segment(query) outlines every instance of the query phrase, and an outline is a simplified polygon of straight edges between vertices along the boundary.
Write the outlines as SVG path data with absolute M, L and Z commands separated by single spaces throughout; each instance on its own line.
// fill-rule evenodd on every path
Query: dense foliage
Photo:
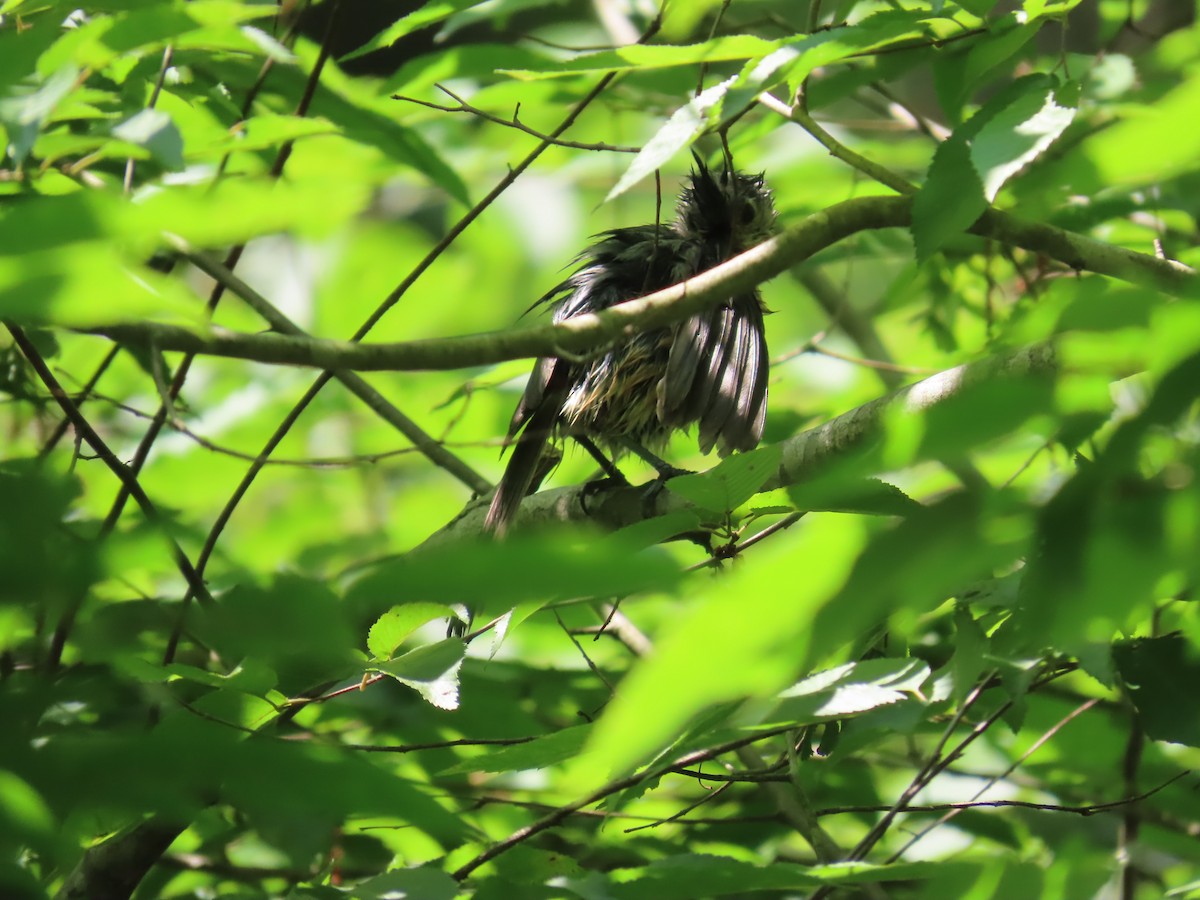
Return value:
M 1200 164 L 1200 35 L 1193 10 L 1179 0 L 951 0 L 671 1 L 429 0 L 425 3 L 2 0 L 0 15 L 0 894 L 5 897 L 590 898 L 798 897 L 1053 898 L 1200 896 L 1200 621 L 1192 593 L 1200 568 L 1200 285 L 1195 275 Z M 557 335 L 523 314 L 597 232 L 668 219 L 691 151 L 767 177 L 780 213 L 780 238 L 732 262 L 721 278 L 762 281 L 773 364 L 765 446 L 719 461 L 679 434 L 667 456 L 695 473 L 644 493 L 651 469 L 622 459 L 633 488 L 588 487 L 596 464 L 572 447 L 501 544 L 480 533 L 481 506 L 502 469 L 501 439 L 534 354 L 595 351 L 615 330 Z M 469 640 L 445 635 L 462 604 L 475 611 Z M 361 351 L 338 340 L 413 343 Z

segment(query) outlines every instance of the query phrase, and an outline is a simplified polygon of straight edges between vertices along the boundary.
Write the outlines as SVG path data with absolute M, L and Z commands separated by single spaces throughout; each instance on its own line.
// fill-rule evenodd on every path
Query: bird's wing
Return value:
M 527 382 L 525 389 L 509 424 L 508 435 L 509 443 L 516 436 L 526 422 L 546 402 L 547 386 L 556 367 L 560 361 L 552 357 L 543 357 L 537 359 Z
M 761 302 L 756 293 L 737 297 L 731 302 L 699 313 L 680 324 L 674 333 L 666 371 L 657 388 L 658 415 L 661 421 L 669 427 L 683 427 L 699 421 L 699 440 L 701 451 L 708 452 L 715 444 L 723 452 L 753 449 L 761 439 L 765 420 L 768 368 Z

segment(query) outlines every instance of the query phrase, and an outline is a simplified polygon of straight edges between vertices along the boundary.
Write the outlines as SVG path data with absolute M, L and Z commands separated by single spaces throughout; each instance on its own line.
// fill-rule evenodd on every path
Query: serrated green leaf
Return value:
M 476 772 L 486 772 L 493 773 L 541 769 L 558 764 L 577 756 L 582 749 L 591 730 L 590 725 L 580 725 L 565 728 L 520 744 L 505 747 L 462 761 L 444 770 L 442 774 L 456 774 Z
M 718 114 L 722 99 L 737 77 L 733 76 L 705 90 L 678 109 L 650 140 L 641 149 L 618 181 L 605 198 L 606 203 L 611 201 L 670 160 L 681 150 L 689 146 L 692 142 L 708 125 L 710 118 Z
M 1140 724 L 1152 738 L 1200 748 L 1200 707 L 1194 687 L 1200 680 L 1200 655 L 1188 641 L 1177 635 L 1117 642 L 1112 651 L 1118 672 L 1140 716 Z
M 450 608 L 443 604 L 417 602 L 393 607 L 379 618 L 369 629 L 367 643 L 369 651 L 376 659 L 389 659 L 404 640 L 420 627 L 434 620 L 453 618 L 454 614 Z
M 752 451 L 731 455 L 707 472 L 676 477 L 668 480 L 668 489 L 702 509 L 717 512 L 733 511 L 754 496 L 778 470 L 782 457 L 782 448 L 777 445 L 767 445 Z
M 928 665 L 916 659 L 875 659 L 857 663 L 849 663 L 808 677 L 780 694 L 770 709 L 760 711 L 757 703 L 749 704 L 753 723 L 760 726 L 786 723 L 809 724 L 827 719 L 852 716 L 904 700 L 907 696 L 918 692 L 930 673 Z
M 268 666 L 279 674 L 281 691 L 296 691 L 323 679 L 349 677 L 357 668 L 362 654 L 356 649 L 360 640 L 347 623 L 347 612 L 338 598 L 322 583 L 291 575 L 281 575 L 268 587 L 239 585 L 222 596 L 219 603 L 205 610 L 195 625 L 210 647 L 223 658 L 233 661 L 252 656 L 259 664 Z
M 912 230 L 918 263 L 924 263 L 952 237 L 963 232 L 973 224 L 987 208 L 982 182 L 971 160 L 969 148 L 964 140 L 951 138 L 940 144 L 935 154 L 925 181 L 914 199 L 912 217 Z
M 958 640 L 952 660 L 953 692 L 955 700 L 961 702 L 974 687 L 987 664 L 985 656 L 988 644 L 986 636 L 966 605 L 958 605 L 955 610 L 955 623 Z
M 965 10 L 980 18 L 985 18 L 996 4 L 997 0 L 955 0 L 956 4 Z
M 442 47 L 436 52 L 423 55 L 406 62 L 385 82 L 381 92 L 388 95 L 397 93 L 415 96 L 439 83 L 447 83 L 454 79 L 487 77 L 501 70 L 528 69 L 550 63 L 546 55 L 525 47 L 485 43 L 477 43 L 460 46 Z
M 370 610 L 387 609 L 399 601 L 462 602 L 474 608 L 477 617 L 497 615 L 521 603 L 534 602 L 540 606 L 554 599 L 619 596 L 635 590 L 669 589 L 680 577 L 679 565 L 659 548 L 643 548 L 619 535 L 598 536 L 590 532 L 566 533 L 548 535 L 515 535 L 501 543 L 488 540 L 457 541 L 426 549 L 382 565 L 356 582 L 348 591 L 348 600 Z
M 881 866 L 864 863 L 842 863 L 812 867 L 789 863 L 775 862 L 766 867 L 727 857 L 679 854 L 644 867 L 618 870 L 612 874 L 607 895 L 616 900 L 692 900 L 697 897 L 714 897 L 760 891 L 793 891 L 823 885 L 879 883 L 886 881 L 913 880 L 931 877 L 940 872 L 935 863 L 906 863 Z
M 778 43 L 750 35 L 731 35 L 696 44 L 683 46 L 651 45 L 634 45 L 582 55 L 563 62 L 553 70 L 536 71 L 504 69 L 500 72 L 522 80 L 531 80 L 562 77 L 584 72 L 601 72 L 628 69 L 646 70 L 763 57 L 778 47 Z
M 375 51 L 389 47 L 408 34 L 441 21 L 456 13 L 481 4 L 484 0 L 428 0 L 421 7 L 405 15 L 361 46 L 341 57 L 343 63 Z
M 914 200 L 913 232 L 918 262 L 923 262 L 950 238 L 971 226 L 1006 181 L 1046 149 L 1069 123 L 1075 112 L 1059 105 L 1055 99 L 1056 80 L 1044 75 L 1032 75 L 1007 85 L 937 148 L 925 182 Z
M 799 51 L 792 59 L 783 58 L 784 63 L 770 83 L 786 80 L 790 92 L 794 94 L 803 80 L 817 68 L 828 66 L 854 56 L 864 55 L 903 41 L 909 41 L 927 36 L 929 27 L 927 10 L 916 8 L 908 10 L 883 10 L 867 16 L 852 25 L 821 31 L 782 45 L 781 51 Z M 747 66 L 752 78 L 761 72 Z M 760 65 L 767 66 L 772 57 L 767 57 Z M 771 55 L 778 58 L 783 54 L 777 53 Z
M 942 108 L 951 123 L 960 123 L 964 103 L 981 80 L 1016 54 L 1040 29 L 1036 23 L 1028 22 L 1024 14 L 1011 13 L 990 23 L 988 34 L 982 39 L 971 44 L 970 48 L 960 53 L 951 53 L 934 62 L 935 85 Z
M 1077 109 L 1059 105 L 1056 91 L 1032 86 L 1031 90 L 991 117 L 970 141 L 971 160 L 983 183 L 984 195 L 990 204 L 1006 182 L 1043 153 L 1071 123 Z
M 789 486 L 788 494 L 797 509 L 805 510 L 883 515 L 905 515 L 922 506 L 895 486 L 876 479 L 848 479 L 833 477 Z
M 371 666 L 370 670 L 385 674 L 416 690 L 430 704 L 441 709 L 457 709 L 459 702 L 459 689 L 458 674 L 465 652 L 464 642 L 457 638 L 449 638 L 409 652 L 399 657 Z
M 422 867 L 394 870 L 354 884 L 353 895 L 357 900 L 399 900 L 403 898 L 419 898 L 423 900 L 453 900 L 459 893 L 459 885 L 449 874 L 438 869 Z
M 860 522 L 851 517 L 825 517 L 819 529 L 786 531 L 728 574 L 694 576 L 688 583 L 692 596 L 657 641 L 654 654 L 638 662 L 595 725 L 586 764 L 575 775 L 591 783 L 614 772 L 623 772 L 668 747 L 692 717 L 714 705 L 751 696 L 771 695 L 793 681 L 804 654 L 815 611 L 838 590 L 863 539 Z M 775 566 L 806 574 L 803 579 L 790 579 L 786 591 L 776 581 Z M 720 640 L 713 640 L 714 623 L 719 623 Z M 701 579 L 713 579 L 707 587 Z

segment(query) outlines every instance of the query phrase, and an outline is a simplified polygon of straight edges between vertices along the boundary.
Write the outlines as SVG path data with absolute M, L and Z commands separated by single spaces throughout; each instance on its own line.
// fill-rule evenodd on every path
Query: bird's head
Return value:
M 765 185 L 763 175 L 750 175 L 739 173 L 727 167 L 715 173 L 707 167 L 700 157 L 696 156 L 696 166 L 690 177 L 690 182 L 681 193 L 677 210 L 676 229 L 683 237 L 716 244 L 724 256 L 739 253 L 769 237 L 774 229 L 776 214 L 770 190 Z

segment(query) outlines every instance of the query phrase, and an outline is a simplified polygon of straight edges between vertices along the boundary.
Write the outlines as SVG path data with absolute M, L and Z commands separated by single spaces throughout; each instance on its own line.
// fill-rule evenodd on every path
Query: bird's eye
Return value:
M 742 203 L 739 215 L 741 224 L 746 225 L 752 224 L 756 217 L 757 211 L 754 203 L 749 200 L 746 200 Z

